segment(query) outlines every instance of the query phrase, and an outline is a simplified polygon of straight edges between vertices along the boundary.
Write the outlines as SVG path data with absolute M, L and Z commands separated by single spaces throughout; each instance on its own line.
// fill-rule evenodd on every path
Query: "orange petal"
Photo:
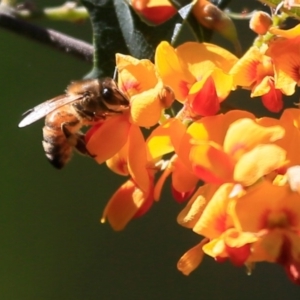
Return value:
M 150 189 L 150 180 L 148 170 L 146 169 L 147 163 L 147 158 L 145 142 L 141 130 L 136 126 L 132 125 L 130 129 L 128 140 L 128 169 L 130 174 L 137 185 L 142 191 L 148 194 Z
M 300 199 L 298 193 L 291 192 L 289 185 L 283 186 L 276 186 L 266 180 L 249 189 L 247 193 L 236 201 L 235 207 L 235 211 L 239 224 L 236 224 L 237 228 L 239 225 L 243 231 L 257 232 L 264 229 L 279 227 L 286 227 L 293 226 L 293 228 L 299 228 L 300 220 Z
M 208 144 L 203 143 L 192 147 L 190 154 L 190 159 L 193 167 L 193 171 L 199 178 L 208 183 L 212 183 L 219 184 L 226 182 L 232 182 L 233 178 L 233 174 L 235 162 L 232 158 L 221 149 Z
M 251 259 L 255 261 L 261 261 L 276 262 L 276 261 L 280 254 L 284 240 L 283 230 L 279 229 L 275 229 L 263 236 L 255 243 L 254 244 L 252 248 L 253 253 L 252 254 Z
M 172 184 L 173 188 L 177 191 L 181 193 L 184 193 L 189 192 L 194 190 L 198 181 L 198 179 L 194 174 L 189 171 L 187 167 L 183 164 L 181 160 L 177 157 L 178 158 L 173 161 Z
M 300 62 L 299 51 L 298 46 L 300 42 L 300 38 L 298 37 L 294 39 L 287 39 L 279 38 L 272 42 L 268 48 L 267 53 L 273 60 L 275 67 L 275 71 L 279 79 L 285 76 L 293 79 L 299 86 L 300 80 L 300 76 L 299 72 L 295 71 L 299 69 Z
M 114 172 L 120 175 L 126 176 L 129 174 L 127 165 L 128 149 L 128 143 L 126 143 L 120 150 L 119 152 L 118 152 L 113 156 L 107 160 L 106 161 L 107 166 Z
M 88 150 L 92 155 L 96 155 L 95 160 L 100 164 L 111 157 L 115 154 L 125 145 L 130 127 L 130 123 L 128 122 L 128 118 L 124 115 L 120 115 L 109 118 L 95 131 L 89 139 L 86 146 Z
M 251 47 L 244 55 L 232 68 L 229 73 L 234 76 L 233 77 L 233 81 L 234 85 L 243 87 L 247 87 L 249 88 L 259 79 L 258 76 L 258 69 L 260 64 L 262 64 L 264 54 L 260 52 L 260 50 L 256 47 Z
M 205 238 L 198 244 L 192 248 L 187 251 L 180 259 L 177 264 L 177 266 L 178 270 L 182 272 L 184 275 L 188 275 L 198 267 L 202 261 L 203 257 L 204 257 L 204 253 L 202 249 L 203 245 L 205 245 L 208 241 L 209 240 Z
M 118 231 L 124 229 L 125 227 L 143 205 L 147 199 L 145 195 L 141 190 L 137 188 L 135 184 L 132 180 L 128 180 L 116 191 L 107 204 L 104 210 L 101 222 L 104 223 L 107 217 L 110 224 L 114 230 Z

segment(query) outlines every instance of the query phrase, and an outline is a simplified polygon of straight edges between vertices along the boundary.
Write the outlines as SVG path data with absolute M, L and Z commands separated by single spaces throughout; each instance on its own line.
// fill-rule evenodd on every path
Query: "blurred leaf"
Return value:
M 140 59 L 144 58 L 153 59 L 156 47 L 162 40 L 171 41 L 176 23 L 182 20 L 178 14 L 163 24 L 158 26 L 151 26 L 143 22 L 126 2 L 118 0 L 82 0 L 83 5 L 86 7 L 90 15 L 93 29 L 93 41 L 95 49 L 94 56 L 94 68 L 86 77 L 91 78 L 107 76 L 112 76 L 115 65 L 115 53 L 129 54 Z
M 181 44 L 181 35 L 183 32 L 185 36 L 187 32 L 194 37 L 189 39 L 190 40 L 201 42 L 208 41 L 210 40 L 213 32 L 199 24 L 197 20 L 192 13 L 194 3 L 190 1 L 184 0 L 170 0 L 173 6 L 178 9 L 178 11 L 183 20 L 182 24 L 179 25 L 173 39 L 174 40 L 173 44 Z
M 182 20 L 178 14 L 173 17 L 161 25 L 156 26 L 152 26 L 142 21 L 139 16 L 135 13 L 133 9 L 123 1 L 117 0 L 113 0 L 115 7 L 117 16 L 119 21 L 119 25 L 130 54 L 139 59 L 144 58 L 153 59 L 156 47 L 162 40 L 171 41 L 173 34 L 176 22 L 181 22 Z
M 85 77 L 94 78 L 108 76 L 112 76 L 114 71 L 115 63 L 115 53 L 120 52 L 126 54 L 128 51 L 120 29 L 118 25 L 118 21 L 112 0 L 82 0 L 82 4 L 86 7 L 89 13 L 92 25 L 93 31 L 94 57 L 94 66 L 92 72 Z
M 290 4 L 291 6 L 291 8 L 289 9 L 283 6 L 283 0 L 258 0 L 264 4 L 269 6 L 273 8 L 277 8 L 280 4 L 281 5 L 280 10 L 282 11 L 291 17 L 295 18 L 299 20 L 300 20 L 300 8 L 298 7 L 292 7 L 292 4 Z

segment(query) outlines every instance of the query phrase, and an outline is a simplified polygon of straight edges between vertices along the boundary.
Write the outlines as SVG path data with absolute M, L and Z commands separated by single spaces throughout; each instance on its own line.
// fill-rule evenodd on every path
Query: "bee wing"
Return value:
M 60 107 L 80 99 L 82 98 L 82 95 L 78 95 L 73 94 L 75 95 L 61 95 L 42 103 L 29 110 L 24 113 L 23 114 L 24 117 L 18 126 L 19 128 L 27 126 L 44 117 L 53 111 L 59 108 Z

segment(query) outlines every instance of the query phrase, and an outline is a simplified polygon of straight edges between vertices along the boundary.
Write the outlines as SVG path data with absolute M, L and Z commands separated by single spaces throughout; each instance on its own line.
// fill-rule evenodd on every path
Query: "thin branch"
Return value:
M 71 55 L 88 62 L 93 62 L 93 46 L 87 43 L 51 29 L 46 29 L 16 18 L 14 16 L 4 13 L 0 12 L 0 27 L 6 29 L 23 36 L 33 39 L 33 40 L 44 44 Z

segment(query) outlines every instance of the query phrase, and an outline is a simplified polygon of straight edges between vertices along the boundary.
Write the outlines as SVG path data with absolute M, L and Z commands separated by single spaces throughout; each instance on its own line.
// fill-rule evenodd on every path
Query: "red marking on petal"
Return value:
M 182 203 L 189 199 L 189 198 L 193 193 L 195 189 L 190 190 L 192 191 L 185 192 L 181 192 L 177 191 L 172 185 L 171 189 L 172 195 L 176 201 L 176 202 L 181 203 Z
M 215 259 L 215 261 L 219 263 L 223 263 L 227 261 L 228 259 L 229 258 L 225 257 L 216 256 Z
M 285 175 L 287 171 L 287 167 L 284 166 L 275 170 L 277 173 L 277 174 L 281 175 Z
M 189 83 L 185 81 L 180 81 L 179 86 L 180 89 L 183 95 L 188 96 L 189 90 Z
M 137 218 L 143 216 L 151 207 L 154 201 L 153 190 L 152 188 L 152 190 L 147 197 L 144 203 L 139 209 L 133 217 L 133 218 Z
M 140 90 L 140 83 L 138 81 L 130 80 L 126 80 L 126 81 L 121 83 L 121 87 L 120 88 L 126 95 L 127 91 L 129 91 L 133 89 L 138 93 Z
M 197 176 L 201 179 L 207 183 L 219 184 L 223 184 L 225 182 L 224 179 L 220 178 L 215 174 L 211 171 L 199 165 L 194 165 L 193 168 L 193 170 L 196 176 Z
M 190 102 L 193 112 L 201 116 L 210 116 L 214 115 L 219 111 L 220 107 L 219 99 L 216 90 L 215 84 L 213 78 L 210 76 L 203 85 L 201 89 L 198 93 L 194 94 L 190 94 L 188 98 Z
M 271 80 L 269 80 L 270 89 L 269 92 L 263 95 L 262 96 L 262 102 L 265 107 L 270 111 L 275 113 L 280 112 L 283 108 L 282 92 L 278 89 L 275 89 L 274 82 Z
M 226 250 L 229 256 L 230 261 L 236 266 L 240 266 L 244 265 L 244 264 L 250 255 L 251 254 L 250 245 L 251 244 L 247 244 L 243 246 L 238 248 L 228 246 L 227 244 L 226 246 Z
M 227 215 L 225 214 L 220 214 L 215 220 L 214 229 L 220 232 L 224 232 L 227 228 L 227 224 L 226 223 L 227 219 Z

